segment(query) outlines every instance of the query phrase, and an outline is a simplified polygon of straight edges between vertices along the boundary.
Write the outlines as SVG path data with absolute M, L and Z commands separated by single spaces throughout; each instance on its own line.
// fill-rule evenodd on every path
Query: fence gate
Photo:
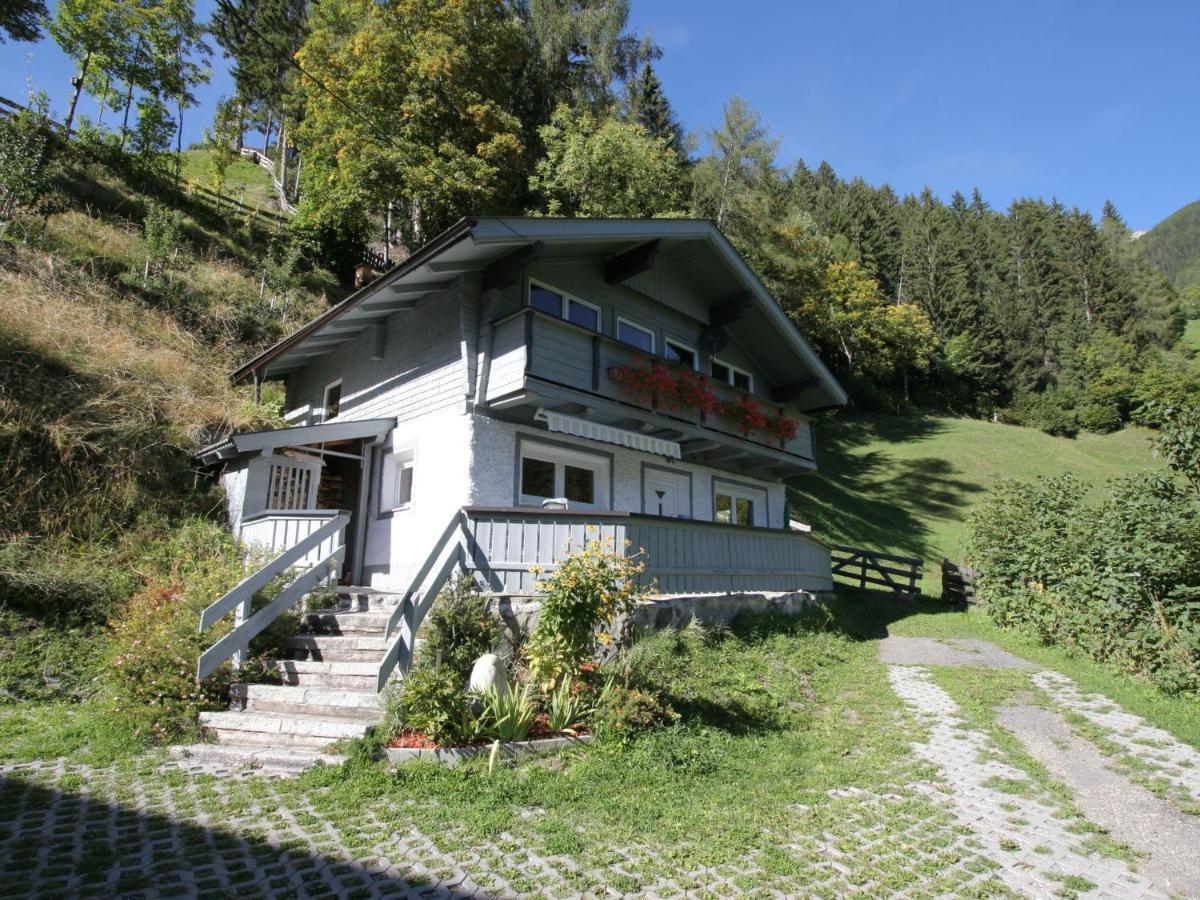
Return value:
M 873 587 L 883 588 L 902 595 L 915 596 L 920 593 L 919 584 L 922 574 L 922 559 L 892 555 L 864 549 L 835 545 L 831 549 L 832 574 L 835 579 L 839 578 L 855 583 L 862 589 Z

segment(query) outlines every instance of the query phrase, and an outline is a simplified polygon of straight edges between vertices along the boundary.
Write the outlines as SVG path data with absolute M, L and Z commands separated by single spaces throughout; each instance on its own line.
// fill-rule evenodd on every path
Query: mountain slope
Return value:
M 1200 284 L 1200 200 L 1185 206 L 1157 225 L 1138 239 L 1136 245 L 1145 255 L 1150 263 L 1169 278 L 1177 289 L 1182 290 L 1192 285 Z

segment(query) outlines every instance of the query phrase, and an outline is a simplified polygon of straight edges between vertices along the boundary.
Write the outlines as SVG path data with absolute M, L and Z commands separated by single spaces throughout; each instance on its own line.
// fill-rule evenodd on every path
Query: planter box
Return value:
M 480 746 L 433 749 L 386 747 L 384 751 L 390 763 L 396 765 L 419 760 L 426 760 L 454 766 L 463 761 L 481 756 L 488 757 L 492 750 L 492 744 Z M 503 758 L 512 759 L 522 756 L 550 753 L 577 746 L 584 746 L 592 740 L 591 734 L 575 737 L 566 736 L 502 744 L 499 753 Z

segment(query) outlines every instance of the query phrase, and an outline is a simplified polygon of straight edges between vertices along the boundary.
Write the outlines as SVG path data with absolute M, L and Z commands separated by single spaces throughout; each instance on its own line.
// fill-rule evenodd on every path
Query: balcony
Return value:
M 525 308 L 494 323 L 484 395 L 488 408 L 501 418 L 531 423 L 538 407 L 678 442 L 685 460 L 724 469 L 784 478 L 815 469 L 812 433 L 806 418 L 795 416 L 801 425 L 795 437 L 784 442 L 758 430 L 744 434 L 737 420 L 723 412 L 709 413 L 661 408 L 654 396 L 634 396 L 610 376 L 611 369 L 653 361 L 684 372 L 684 367 L 540 311 Z M 732 401 L 748 395 L 740 389 L 708 378 L 708 384 L 721 401 Z M 779 406 L 757 395 L 750 395 L 772 415 L 781 411 Z

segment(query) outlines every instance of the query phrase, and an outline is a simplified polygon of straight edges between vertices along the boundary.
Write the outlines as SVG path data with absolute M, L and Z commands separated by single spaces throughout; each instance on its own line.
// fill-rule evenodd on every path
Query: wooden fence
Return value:
M 947 602 L 972 604 L 976 602 L 975 586 L 976 570 L 965 566 L 960 566 L 943 558 L 942 565 L 942 599 Z
M 892 555 L 864 549 L 836 545 L 831 548 L 832 573 L 835 580 L 839 578 L 855 583 L 861 588 L 877 587 L 908 596 L 916 596 L 920 591 L 918 586 L 922 575 L 922 559 Z

